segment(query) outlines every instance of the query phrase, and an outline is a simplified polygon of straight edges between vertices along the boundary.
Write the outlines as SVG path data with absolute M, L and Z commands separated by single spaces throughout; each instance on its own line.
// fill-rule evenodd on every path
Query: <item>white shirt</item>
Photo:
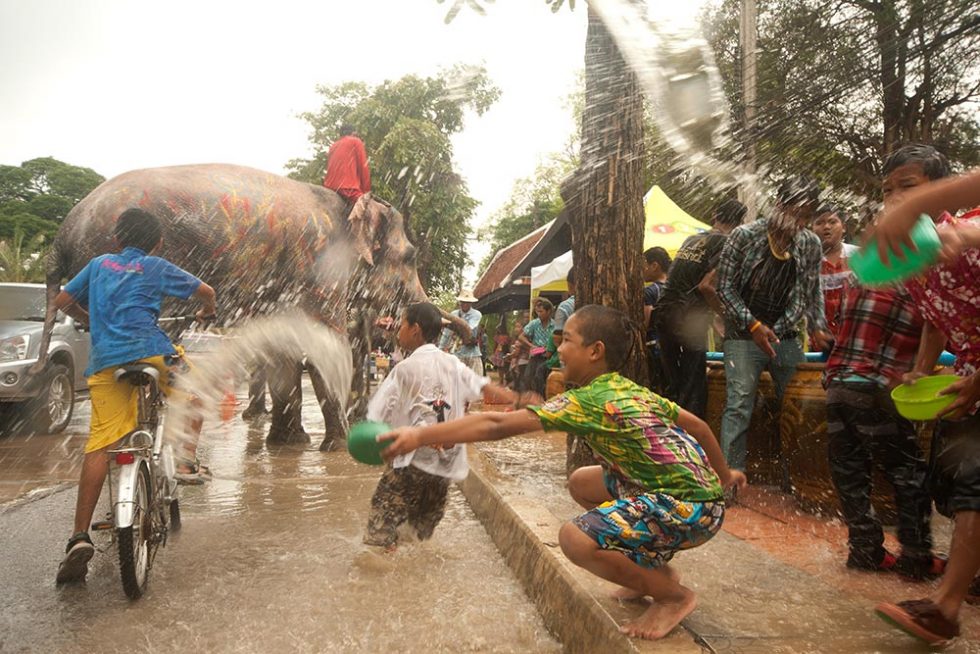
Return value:
M 479 376 L 454 356 L 440 350 L 433 344 L 424 344 L 395 366 L 379 387 L 369 402 L 367 412 L 367 420 L 387 422 L 392 427 L 431 425 L 437 422 L 436 412 L 428 403 L 438 399 L 444 400 L 449 406 L 445 413 L 446 422 L 462 417 L 465 413 L 466 403 L 480 399 L 488 378 Z M 415 451 L 395 458 L 392 464 L 396 469 L 410 465 L 429 473 L 458 481 L 464 479 L 469 474 L 465 445 L 460 444 L 440 452 L 432 447 L 422 447 Z

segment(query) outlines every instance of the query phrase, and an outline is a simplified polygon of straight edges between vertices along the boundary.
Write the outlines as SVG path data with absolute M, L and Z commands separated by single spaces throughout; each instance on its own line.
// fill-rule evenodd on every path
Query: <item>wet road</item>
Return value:
M 381 470 L 353 462 L 345 452 L 322 454 L 316 449 L 323 432 L 309 388 L 303 414 L 314 443 L 307 447 L 275 448 L 265 446 L 266 419 L 249 426 L 236 417 L 231 422 L 206 424 L 200 457 L 211 466 L 215 480 L 204 487 L 185 488 L 182 499 L 183 529 L 158 555 L 144 599 L 130 603 L 121 590 L 115 550 L 102 535 L 85 585 L 56 589 L 53 578 L 72 524 L 78 463 L 88 423 L 88 402 L 81 404 L 66 435 L 0 438 L 0 545 L 4 562 L 0 575 L 0 651 L 173 651 L 180 647 L 209 652 L 297 651 L 302 652 L 554 652 L 560 650 L 459 493 L 453 490 L 446 517 L 430 542 L 406 542 L 393 554 L 379 554 L 360 544 L 370 496 Z

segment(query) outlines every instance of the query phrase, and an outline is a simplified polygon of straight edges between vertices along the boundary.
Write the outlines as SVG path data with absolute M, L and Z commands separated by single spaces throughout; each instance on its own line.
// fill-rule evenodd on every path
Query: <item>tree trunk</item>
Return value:
M 644 222 L 642 177 L 643 155 L 642 99 L 637 81 L 620 54 L 610 34 L 596 14 L 590 10 L 585 59 L 585 108 L 583 114 L 580 167 L 561 188 L 568 212 L 576 274 L 576 307 L 598 304 L 616 308 L 627 314 L 638 328 L 622 336 L 633 340 L 632 354 L 621 373 L 640 384 L 648 384 L 642 299 L 642 251 Z M 595 462 L 591 451 L 581 440 L 569 438 L 567 472 Z
M 892 153 L 904 140 L 905 73 L 905 60 L 907 48 L 899 10 L 892 1 L 882 3 L 874 12 L 876 35 L 880 60 L 880 82 L 882 86 L 882 101 L 883 137 L 881 155 L 883 159 Z
M 632 335 L 623 335 L 634 342 L 632 354 L 622 373 L 638 383 L 647 384 L 648 374 L 644 346 L 642 260 L 643 229 L 644 225 L 642 176 L 643 104 L 637 81 L 620 54 L 610 34 L 595 13 L 590 10 L 585 59 L 585 105 L 582 129 L 581 164 L 571 180 L 563 185 L 562 192 L 569 215 L 576 272 L 576 305 L 599 304 L 619 309 L 628 315 L 638 328 Z

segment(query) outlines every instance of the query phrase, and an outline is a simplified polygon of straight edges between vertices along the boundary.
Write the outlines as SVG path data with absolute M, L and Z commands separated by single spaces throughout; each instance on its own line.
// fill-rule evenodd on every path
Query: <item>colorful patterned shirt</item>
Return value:
M 948 348 L 956 356 L 955 371 L 962 376 L 972 375 L 980 369 L 980 249 L 967 249 L 953 264 L 936 266 L 928 270 L 925 274 L 907 281 L 905 285 L 924 318 L 944 332 L 949 339 Z M 957 219 L 945 212 L 936 224 L 953 224 L 967 220 L 980 225 L 980 208 L 976 208 Z
M 529 407 L 539 418 L 545 430 L 565 431 L 582 437 L 602 460 L 607 469 L 622 482 L 649 492 L 661 492 L 685 501 L 710 501 L 722 498 L 723 493 L 719 478 L 711 467 L 703 450 L 695 439 L 674 423 L 680 411 L 677 405 L 616 373 L 608 373 L 598 376 L 586 386 L 564 392 L 539 407 Z
M 768 219 L 760 219 L 752 223 L 738 227 L 730 234 L 723 248 L 718 269 L 718 295 L 726 310 L 725 319 L 739 332 L 748 333 L 749 327 L 755 319 L 748 307 L 744 294 L 753 272 L 771 256 L 767 235 Z M 796 235 L 790 247 L 790 252 L 796 264 L 795 282 L 790 290 L 785 309 L 781 317 L 770 326 L 777 335 L 795 332 L 802 317 L 806 317 L 810 332 L 826 328 L 823 295 L 820 290 L 819 278 L 822 249 L 820 239 L 808 230 L 802 229 Z
M 824 381 L 842 380 L 855 376 L 866 378 L 886 387 L 901 381 L 901 376 L 912 368 L 919 344 L 923 322 L 908 292 L 899 287 L 868 288 L 852 283 L 845 283 L 840 325 L 835 344 L 825 367 Z

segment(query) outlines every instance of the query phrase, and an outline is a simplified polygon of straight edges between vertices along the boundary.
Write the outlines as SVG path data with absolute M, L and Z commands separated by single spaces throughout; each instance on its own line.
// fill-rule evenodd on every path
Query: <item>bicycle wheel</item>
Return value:
M 181 527 L 181 517 L 179 501 L 176 497 L 171 502 L 169 507 L 170 519 L 170 529 L 173 533 L 179 531 Z
M 149 479 L 146 469 L 142 468 L 137 478 L 134 500 L 135 504 L 133 526 L 118 529 L 118 546 L 121 577 L 125 593 L 131 600 L 139 599 L 144 593 L 148 578 L 150 555 L 150 541 L 152 529 L 149 502 Z

